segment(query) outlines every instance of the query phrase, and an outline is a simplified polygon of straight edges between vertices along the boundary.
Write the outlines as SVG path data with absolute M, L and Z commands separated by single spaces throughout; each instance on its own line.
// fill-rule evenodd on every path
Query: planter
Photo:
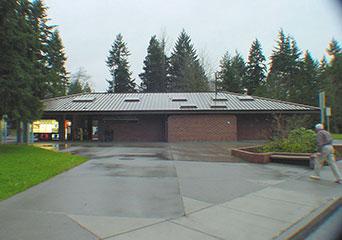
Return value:
M 254 147 L 249 147 L 234 149 L 230 151 L 232 155 L 243 159 L 253 163 L 263 163 L 263 164 L 271 162 L 278 162 L 303 165 L 308 165 L 312 170 L 314 167 L 314 160 L 311 156 L 311 153 L 301 153 L 279 152 L 272 152 L 260 153 L 255 150 L 261 146 L 252 146 Z M 342 152 L 342 145 L 340 144 L 338 145 L 334 145 L 336 152 Z
M 255 146 L 253 147 L 249 147 L 236 149 L 232 149 L 231 152 L 232 155 L 243 159 L 253 163 L 263 163 L 263 164 L 271 162 L 270 161 L 270 155 L 273 153 L 259 153 L 254 150 L 260 146 Z

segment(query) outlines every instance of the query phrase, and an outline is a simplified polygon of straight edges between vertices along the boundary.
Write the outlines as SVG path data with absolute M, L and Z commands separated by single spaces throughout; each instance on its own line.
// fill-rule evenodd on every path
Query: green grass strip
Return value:
M 342 134 L 332 134 L 333 139 L 338 140 L 342 140 Z
M 22 145 L 0 145 L 0 201 L 44 181 L 60 173 L 78 165 L 88 160 L 82 156 L 73 155 L 69 153 L 64 153 L 47 150 L 32 146 Z

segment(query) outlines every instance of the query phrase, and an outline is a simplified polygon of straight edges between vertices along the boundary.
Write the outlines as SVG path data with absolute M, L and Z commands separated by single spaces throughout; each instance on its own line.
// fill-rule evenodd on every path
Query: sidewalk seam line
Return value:
M 198 232 L 203 234 L 214 238 L 220 240 L 227 240 L 225 239 L 215 235 L 213 235 L 209 233 L 207 233 L 203 231 L 193 228 L 184 225 L 176 222 L 173 221 L 175 220 L 168 220 L 168 222 L 169 222 L 182 227 L 193 231 Z
M 254 196 L 265 199 L 271 200 L 280 201 L 288 203 L 296 204 L 309 207 L 315 207 L 315 205 L 308 204 L 296 202 L 294 201 L 290 201 L 281 199 L 277 199 L 273 198 L 260 195 L 259 196 L 257 192 L 253 194 Z
M 220 207 L 224 208 L 229 209 L 244 213 L 249 214 L 256 216 L 265 218 L 281 222 L 286 223 L 291 223 L 290 221 L 282 220 L 271 217 L 270 217 L 263 215 L 259 214 L 246 211 L 245 211 L 231 207 L 223 206 Z
M 115 237 L 129 233 L 140 230 L 146 228 L 156 225 L 166 222 L 168 222 L 168 219 L 164 219 L 166 220 L 163 220 L 159 222 L 154 223 L 140 227 L 133 229 L 123 232 L 115 234 L 102 238 L 99 239 L 103 240 L 108 239 L 114 237 Z
M 68 215 L 66 213 L 65 216 L 72 220 L 74 222 L 82 228 L 88 232 L 93 235 L 99 240 L 102 238 L 96 234 L 85 226 L 80 223 Z

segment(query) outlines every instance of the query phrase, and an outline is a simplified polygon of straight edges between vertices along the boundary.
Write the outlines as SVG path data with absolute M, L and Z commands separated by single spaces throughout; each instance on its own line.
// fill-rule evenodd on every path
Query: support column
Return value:
M 1 120 L 0 121 L 0 142 L 4 144 L 5 142 L 6 144 L 7 136 L 7 115 L 3 115 Z
M 99 141 L 104 142 L 105 142 L 105 122 L 102 118 L 98 120 L 98 133 Z
M 72 125 L 71 129 L 72 141 L 76 141 L 77 140 L 76 136 L 77 138 L 77 127 L 78 125 L 77 120 L 78 120 L 76 115 L 72 115 Z
M 92 139 L 92 118 L 90 115 L 88 118 L 87 127 L 86 125 L 87 129 L 88 137 L 87 135 L 88 141 L 91 141 Z
M 23 143 L 23 136 L 22 132 L 23 128 L 23 123 L 21 121 L 17 120 L 17 136 L 16 141 L 18 144 Z
M 58 119 L 58 127 L 59 141 L 65 141 L 65 115 L 61 116 Z
M 32 130 L 32 124 L 28 122 L 24 122 L 23 125 L 23 129 L 22 133 L 23 143 L 30 144 L 34 142 L 34 138 Z
M 29 142 L 28 128 L 28 124 L 25 120 L 25 122 L 23 122 L 22 135 L 23 143 L 28 144 Z

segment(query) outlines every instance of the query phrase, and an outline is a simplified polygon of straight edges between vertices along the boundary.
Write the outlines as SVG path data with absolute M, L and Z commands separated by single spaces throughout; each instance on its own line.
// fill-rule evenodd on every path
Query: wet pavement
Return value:
M 163 143 L 135 144 L 78 144 L 65 146 L 61 145 L 53 147 L 61 150 L 89 156 L 90 160 L 83 164 L 0 203 L 0 239 L 18 240 L 57 239 L 108 239 L 112 240 L 127 239 L 200 239 L 251 239 L 272 239 L 333 197 L 342 196 L 342 186 L 334 183 L 332 174 L 327 166 L 323 168 L 321 181 L 308 180 L 311 170 L 305 167 L 276 164 L 261 165 L 248 163 L 230 156 L 229 149 L 236 146 L 244 146 L 258 144 L 255 142 L 237 143 L 199 143 L 169 144 Z M 342 168 L 342 162 L 338 162 L 339 167 Z

